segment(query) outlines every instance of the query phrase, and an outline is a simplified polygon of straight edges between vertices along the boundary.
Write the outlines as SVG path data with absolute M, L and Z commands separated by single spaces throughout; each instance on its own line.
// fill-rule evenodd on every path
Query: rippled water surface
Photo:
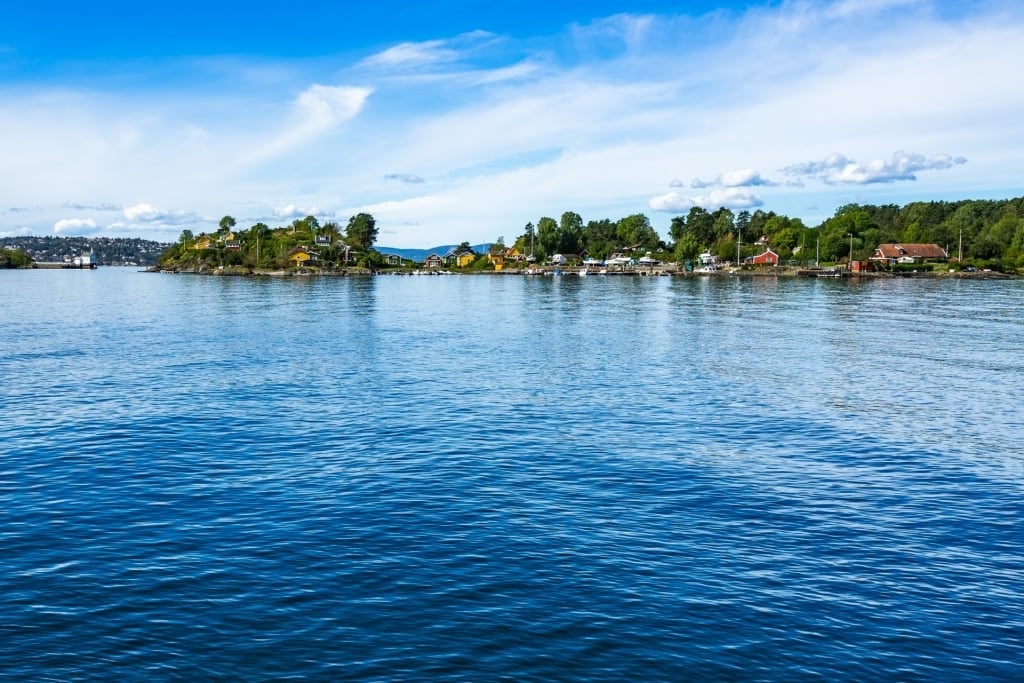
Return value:
M 989 680 L 1019 678 L 1024 654 L 1024 283 L 998 281 L 468 277 L 257 280 L 101 271 L 0 271 L 0 677 L 30 680 L 264 680 L 285 678 L 380 680 Z

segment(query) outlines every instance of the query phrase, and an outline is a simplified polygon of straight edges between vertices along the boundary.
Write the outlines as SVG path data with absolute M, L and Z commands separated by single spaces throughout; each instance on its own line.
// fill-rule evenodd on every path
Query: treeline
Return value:
M 1024 197 L 1006 200 L 976 200 L 916 202 L 903 206 L 847 204 L 837 209 L 834 215 L 816 226 L 806 226 L 801 219 L 762 210 L 734 212 L 724 207 L 713 211 L 693 206 L 686 215 L 671 218 L 668 240 L 663 242 L 642 213 L 613 221 L 606 219 L 586 222 L 575 212 L 565 212 L 558 221 L 547 216 L 527 225 L 514 244 L 523 253 L 542 259 L 557 253 L 584 254 L 601 260 L 616 252 L 649 251 L 680 262 L 693 260 L 707 249 L 724 261 L 760 254 L 767 246 L 785 259 L 835 261 L 869 258 L 880 243 L 934 243 L 946 249 L 952 258 L 962 253 L 964 260 L 996 269 L 1024 269 Z
M 334 266 L 351 264 L 372 267 L 380 265 L 383 257 L 372 248 L 378 235 L 375 218 L 371 214 L 361 213 L 351 217 L 345 228 L 333 221 L 321 223 L 314 215 L 295 220 L 290 224 L 274 228 L 260 222 L 246 229 L 236 229 L 236 220 L 230 216 L 222 217 L 217 232 L 195 234 L 190 230 L 184 230 L 176 243 L 161 254 L 160 266 L 194 268 L 221 266 L 257 268 L 288 268 L 294 250 L 301 246 L 317 252 L 318 262 L 326 266 Z

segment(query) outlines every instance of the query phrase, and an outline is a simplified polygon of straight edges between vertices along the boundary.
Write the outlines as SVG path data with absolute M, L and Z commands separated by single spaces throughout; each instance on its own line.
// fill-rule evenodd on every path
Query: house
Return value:
M 943 261 L 948 259 L 947 252 L 936 244 L 893 244 L 882 244 L 877 247 L 873 255 L 869 260 L 887 264 L 891 266 L 897 263 L 917 263 L 931 261 Z
M 323 247 L 330 246 L 331 242 L 331 239 L 329 235 L 315 235 L 315 246 L 319 247 Z
M 491 245 L 487 253 L 488 260 L 493 266 L 495 271 L 500 271 L 503 269 L 506 256 L 506 250 L 503 245 L 499 245 Z
M 443 265 L 443 261 L 442 257 L 434 253 L 430 253 L 424 261 L 424 268 L 439 268 Z
M 506 260 L 517 261 L 523 261 L 526 257 L 514 246 L 505 249 L 504 256 Z
M 766 249 L 763 253 L 745 259 L 746 263 L 754 265 L 768 265 L 777 266 L 779 263 L 779 255 L 770 249 Z
M 382 254 L 384 258 L 386 264 L 390 266 L 402 266 L 402 257 L 396 254 L 386 253 L 387 254 Z
M 212 239 L 207 234 L 201 234 L 195 241 L 192 247 L 195 250 L 204 250 L 209 249 L 212 243 Z
M 298 246 L 289 251 L 289 261 L 296 267 L 303 267 L 318 262 L 318 254 L 314 251 L 304 246 Z
M 226 249 L 233 251 L 238 251 L 241 247 L 239 239 L 230 239 L 225 241 L 225 245 Z
M 455 255 L 455 262 L 456 266 L 462 268 L 471 265 L 477 256 L 476 252 L 472 249 L 467 249 L 460 252 Z

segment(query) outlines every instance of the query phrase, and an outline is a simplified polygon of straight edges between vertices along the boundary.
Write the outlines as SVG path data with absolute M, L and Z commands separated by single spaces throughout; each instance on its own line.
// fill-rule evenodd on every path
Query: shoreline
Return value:
M 587 268 L 585 275 L 580 275 L 584 269 L 547 266 L 530 269 L 503 270 L 441 271 L 422 269 L 387 269 L 375 271 L 363 268 L 350 268 L 333 271 L 314 269 L 285 269 L 261 270 L 234 268 L 204 269 L 171 269 L 154 266 L 139 272 L 166 274 L 199 275 L 217 277 L 246 277 L 255 278 L 417 276 L 423 277 L 456 275 L 465 276 L 582 277 L 680 277 L 684 278 L 721 277 L 751 277 L 849 279 L 938 278 L 945 279 L 996 280 L 1019 279 L 1019 275 L 990 271 L 948 271 L 936 270 L 904 272 L 851 272 L 844 269 L 815 269 L 790 267 L 726 270 L 708 272 L 686 271 L 660 267 L 600 271 Z

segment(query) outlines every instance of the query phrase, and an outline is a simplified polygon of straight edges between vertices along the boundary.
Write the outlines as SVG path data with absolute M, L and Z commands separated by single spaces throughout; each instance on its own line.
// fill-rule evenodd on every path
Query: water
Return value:
M 1024 283 L 999 281 L 468 277 L 256 280 L 101 271 L 0 271 L 0 677 L 29 680 L 593 680 L 998 680 L 1018 677 L 1024 656 L 1024 446 Z

